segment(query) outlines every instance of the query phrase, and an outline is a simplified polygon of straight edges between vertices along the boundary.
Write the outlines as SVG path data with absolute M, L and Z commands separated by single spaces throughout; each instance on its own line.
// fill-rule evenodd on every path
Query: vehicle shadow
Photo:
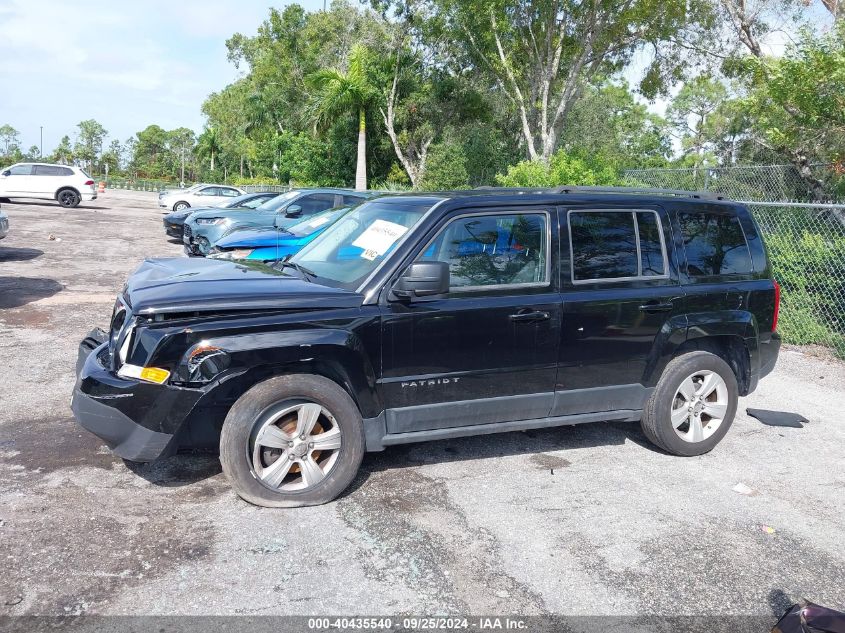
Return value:
M 38 300 L 52 296 L 64 289 L 63 285 L 54 279 L 39 277 L 16 277 L 0 277 L 0 309 L 17 308 Z
M 0 244 L 0 262 L 7 262 L 26 261 L 34 259 L 44 254 L 43 250 L 32 248 L 24 248 L 4 247 Z
M 436 464 L 519 455 L 535 455 L 538 462 L 552 469 L 568 466 L 565 455 L 545 455 L 549 452 L 601 446 L 621 445 L 630 440 L 648 450 L 656 450 L 642 434 L 638 424 L 627 422 L 607 422 L 485 435 L 387 447 L 384 452 L 366 453 L 356 478 L 341 497 L 351 494 L 366 483 L 371 474 L 382 471 L 395 470 L 429 464 Z M 143 464 L 123 460 L 129 470 L 155 485 L 165 487 L 189 486 L 222 473 L 218 455 L 214 450 L 181 453 L 156 462 Z
M 658 450 L 643 435 L 638 424 L 629 422 L 600 422 L 593 423 L 477 436 L 389 447 L 383 452 L 366 454 L 358 474 L 352 484 L 341 496 L 352 494 L 365 483 L 372 473 L 431 464 L 437 464 L 520 455 L 530 455 L 538 464 L 550 469 L 563 468 L 569 465 L 564 451 L 572 449 L 619 445 L 629 441 L 649 450 Z M 549 456 L 550 452 L 559 452 Z

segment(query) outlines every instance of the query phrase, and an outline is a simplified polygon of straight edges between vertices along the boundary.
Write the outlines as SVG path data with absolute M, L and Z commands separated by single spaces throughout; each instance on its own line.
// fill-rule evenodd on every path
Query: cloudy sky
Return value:
M 183 125 L 200 131 L 203 121 L 200 106 L 206 96 L 235 79 L 237 71 L 226 60 L 225 40 L 235 32 L 254 33 L 267 14 L 270 0 L 147 0 L 132 2 L 121 0 L 0 0 L 0 125 L 8 123 L 21 132 L 21 144 L 24 149 L 39 143 L 39 126 L 44 126 L 44 152 L 49 154 L 64 134 L 74 137 L 75 126 L 81 119 L 96 118 L 109 132 L 109 136 L 124 140 L 153 122 L 169 130 Z M 322 0 L 299 0 L 308 9 L 322 8 Z M 272 6 L 281 7 L 289 2 L 275 0 Z
M 106 127 L 111 137 L 122 141 L 153 122 L 167 129 L 185 126 L 199 131 L 202 127 L 201 103 L 210 92 L 221 89 L 238 75 L 236 70 L 226 59 L 225 40 L 235 32 L 253 34 L 267 14 L 271 0 L 10 0 L 0 0 L 0 125 L 8 123 L 20 131 L 23 150 L 39 143 L 39 127 L 44 126 L 44 152 L 49 154 L 65 133 L 74 138 L 77 122 L 93 117 Z M 780 53 L 791 29 L 787 26 L 769 36 L 768 51 Z M 323 0 L 299 0 L 309 10 L 322 8 Z M 811 10 L 823 24 L 827 16 L 816 0 Z M 627 74 L 635 82 L 644 64 L 635 62 Z M 665 101 L 649 104 L 652 109 L 662 114 Z M 289 4 L 289 0 L 272 1 L 277 8 Z

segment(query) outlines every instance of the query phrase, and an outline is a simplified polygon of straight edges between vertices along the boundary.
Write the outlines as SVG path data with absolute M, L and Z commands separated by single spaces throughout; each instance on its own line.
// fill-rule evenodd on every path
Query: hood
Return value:
M 171 212 L 165 215 L 164 218 L 169 221 L 176 222 L 183 222 L 190 215 L 195 212 L 201 212 L 215 209 L 212 207 L 190 207 L 184 210 Z
M 253 262 L 248 263 L 199 258 L 168 258 L 164 259 L 147 259 L 130 275 L 125 286 L 125 292 L 134 314 L 150 314 L 195 311 L 300 309 L 325 309 L 359 307 L 363 300 L 359 294 L 343 289 L 325 286 L 298 278 L 296 272 L 290 269 L 281 272 L 261 263 Z
M 219 208 L 194 209 L 192 214 L 193 218 L 202 217 L 257 217 L 262 215 L 252 209 L 235 208 L 231 209 Z
M 284 232 L 274 228 L 261 228 L 259 229 L 244 229 L 236 230 L 220 239 L 214 245 L 220 248 L 235 248 L 276 246 L 278 244 L 284 244 L 297 241 L 301 239 L 289 233 Z

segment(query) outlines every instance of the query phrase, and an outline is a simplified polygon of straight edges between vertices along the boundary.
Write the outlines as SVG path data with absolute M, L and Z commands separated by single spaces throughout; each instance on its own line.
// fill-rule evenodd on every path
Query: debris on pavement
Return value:
M 775 426 L 797 428 L 803 428 L 803 424 L 810 422 L 799 414 L 761 409 L 747 408 L 746 413 L 750 416 L 755 418 L 762 423 L 769 426 Z
M 740 494 L 748 496 L 755 496 L 759 494 L 757 490 L 752 488 L 741 482 L 734 486 L 732 490 Z

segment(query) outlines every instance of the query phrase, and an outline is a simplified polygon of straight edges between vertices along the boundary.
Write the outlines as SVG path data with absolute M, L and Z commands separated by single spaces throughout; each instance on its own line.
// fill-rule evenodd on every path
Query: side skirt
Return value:
M 363 420 L 367 451 L 381 451 L 387 446 L 401 444 L 516 431 L 607 421 L 639 421 L 642 416 L 642 409 L 631 409 L 548 417 L 525 420 L 445 428 L 393 434 L 387 433 L 384 414 Z

